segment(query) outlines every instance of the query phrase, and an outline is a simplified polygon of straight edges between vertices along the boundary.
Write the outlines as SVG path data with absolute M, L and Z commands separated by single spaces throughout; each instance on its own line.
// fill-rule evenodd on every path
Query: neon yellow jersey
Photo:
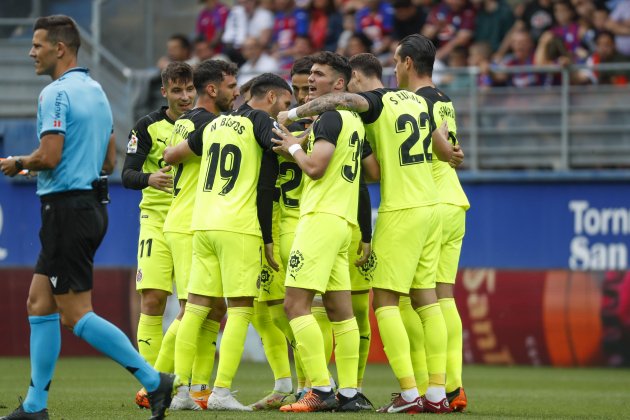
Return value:
M 127 156 L 134 155 L 145 158 L 141 171 L 146 174 L 152 174 L 167 165 L 163 160 L 163 152 L 171 135 L 175 123 L 166 114 L 167 107 L 163 107 L 159 110 L 155 111 L 140 119 L 131 131 L 127 148 Z M 172 200 L 172 195 L 152 187 L 147 187 L 142 190 L 142 199 L 139 205 L 140 209 L 140 222 L 162 227 Z
M 202 143 L 201 163 L 192 220 L 192 230 L 220 230 L 262 236 L 257 215 L 257 186 L 261 169 L 263 150 L 271 150 L 273 146 L 271 138 L 275 137 L 272 131 L 275 121 L 262 111 L 253 109 L 247 105 L 243 105 L 237 111 L 218 117 L 206 125 L 202 136 L 196 136 L 195 141 L 188 142 L 194 151 Z M 277 160 L 274 155 L 273 160 L 277 167 Z M 277 176 L 277 171 L 274 175 L 274 183 Z
M 173 189 L 173 197 L 171 205 L 165 220 L 163 230 L 167 232 L 192 233 L 191 224 L 200 167 L 201 157 L 196 155 L 180 163 L 174 168 Z M 175 123 L 170 140 L 169 145 L 174 146 L 182 142 L 187 141 L 197 135 L 202 135 L 204 126 L 217 117 L 203 108 L 195 108 L 183 114 Z
M 381 167 L 381 200 L 379 212 L 383 212 L 431 205 L 439 203 L 438 193 L 432 174 L 432 139 L 433 125 L 430 118 L 428 105 L 425 99 L 411 92 L 394 89 L 378 89 L 360 94 L 369 102 L 369 110 L 360 114 L 366 128 L 366 132 Z
M 320 180 L 314 180 L 305 175 L 302 197 L 300 205 L 300 216 L 312 213 L 327 213 L 334 214 L 345 219 L 353 225 L 357 225 L 357 218 L 359 183 L 361 167 L 360 163 L 365 132 L 363 124 L 356 113 L 344 110 L 324 112 L 313 124 L 313 129 L 309 136 L 307 153 L 311 155 L 315 141 L 327 141 L 335 145 L 335 150 L 324 175 Z
M 447 163 L 437 160 L 433 164 L 433 175 L 440 198 L 440 202 L 455 205 L 463 208 L 467 210 L 470 206 L 469 202 L 458 178 L 456 170 Z M 440 126 L 445 119 L 449 129 L 449 139 L 453 145 L 458 144 L 455 111 L 451 99 L 439 89 L 428 86 L 418 90 L 416 93 L 426 98 L 429 102 L 433 104 L 432 114 L 436 127 Z
M 300 201 L 304 184 L 303 182 L 304 178 L 301 168 L 292 160 L 288 160 L 278 154 L 279 169 L 278 186 L 280 193 L 280 234 L 294 233 L 300 216 Z M 306 124 L 311 124 L 312 120 L 303 120 L 292 123 L 289 128 L 294 136 L 300 136 L 306 128 Z

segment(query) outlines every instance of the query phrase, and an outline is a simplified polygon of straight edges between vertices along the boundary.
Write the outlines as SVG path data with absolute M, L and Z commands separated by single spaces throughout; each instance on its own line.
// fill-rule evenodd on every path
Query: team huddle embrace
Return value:
M 267 72 L 238 87 L 236 66 L 219 60 L 207 60 L 192 68 L 181 62 L 171 63 L 162 73 L 162 92 L 169 105 L 140 119 L 130 133 L 122 181 L 127 188 L 142 189 L 136 286 L 142 298 L 137 340 L 140 353 L 157 371 L 176 374 L 171 410 L 277 410 L 290 412 L 374 410 L 362 385 L 370 344 L 370 293 L 384 349 L 401 389 L 388 404 L 377 411 L 387 413 L 447 412 L 464 409 L 467 403 L 461 381 L 462 333 L 453 290 L 469 204 L 454 170 L 464 159 L 458 142 L 454 110 L 450 99 L 430 82 L 436 50 L 429 39 L 416 34 L 402 40 L 395 54 L 398 89 L 383 88 L 381 63 L 371 54 L 358 54 L 349 60 L 335 53 L 321 52 L 296 61 L 291 72 L 291 86 L 279 76 Z M 230 390 L 242 356 L 249 323 L 258 331 L 275 378 L 274 391 L 247 406 L 235 398 Z M 162 319 L 167 298 L 175 283 L 181 311 L 163 336 Z M 368 182 L 380 182 L 381 203 L 372 236 L 372 220 Z M 210 387 L 220 323 L 227 313 L 216 376 Z M 148 407 L 147 392 L 142 388 L 135 397 L 137 405 Z M 337 375 L 334 379 L 327 367 L 334 350 Z M 298 381 L 295 388 L 289 361 L 290 345 Z M 240 95 L 244 104 L 233 110 L 235 99 Z M 299 106 L 289 110 L 293 95 Z

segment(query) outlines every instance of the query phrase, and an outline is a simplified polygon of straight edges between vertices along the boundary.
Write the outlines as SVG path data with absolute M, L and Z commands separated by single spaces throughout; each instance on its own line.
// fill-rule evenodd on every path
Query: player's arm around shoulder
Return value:
M 301 118 L 320 115 L 327 111 L 340 110 L 348 110 L 360 113 L 365 112 L 369 110 L 370 105 L 366 98 L 358 94 L 345 92 L 337 92 L 324 95 L 298 107 L 288 111 L 283 111 L 278 114 L 278 123 L 285 125 Z

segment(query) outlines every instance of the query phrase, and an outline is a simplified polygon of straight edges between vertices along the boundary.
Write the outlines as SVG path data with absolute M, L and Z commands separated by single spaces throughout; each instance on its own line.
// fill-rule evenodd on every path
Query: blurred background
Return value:
M 2 0 L 0 16 L 0 156 L 27 154 L 37 147 L 36 116 L 38 93 L 51 79 L 36 76 L 28 54 L 35 17 L 59 13 L 74 17 L 81 29 L 80 64 L 90 68 L 93 77 L 103 85 L 113 108 L 119 167 L 111 179 L 110 229 L 96 259 L 95 308 L 132 337 L 137 320 L 137 297 L 134 290 L 140 192 L 123 189 L 119 178 L 129 131 L 137 119 L 162 105 L 159 72 L 170 60 L 184 60 L 193 64 L 211 57 L 235 61 L 241 66 L 240 83 L 267 70 L 287 76 L 294 59 L 324 49 L 348 55 L 373 51 L 385 66 L 385 84 L 394 87 L 392 56 L 399 39 L 413 32 L 433 38 L 439 50 L 433 79 L 452 98 L 457 112 L 458 136 L 467 156 L 459 175 L 472 206 L 469 211 L 455 298 L 464 323 L 465 362 L 473 363 L 572 366 L 599 365 L 630 366 L 630 272 L 628 268 L 630 226 L 630 0 L 397 0 L 390 2 L 370 0 L 241 0 L 234 2 L 182 0 Z M 0 355 L 28 355 L 28 331 L 24 304 L 38 251 L 39 207 L 33 180 L 0 178 L 0 293 L 0 333 L 10 341 L 0 348 Z M 65 331 L 63 355 L 95 354 Z M 386 362 L 376 331 L 370 361 Z M 255 337 L 248 341 L 250 358 L 260 357 Z M 380 200 L 377 185 L 371 187 L 374 216 Z

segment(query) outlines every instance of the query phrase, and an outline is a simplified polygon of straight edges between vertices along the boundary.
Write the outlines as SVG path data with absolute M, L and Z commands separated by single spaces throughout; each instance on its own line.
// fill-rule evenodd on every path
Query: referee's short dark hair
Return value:
M 252 99 L 253 97 L 260 98 L 267 94 L 271 90 L 285 90 L 292 94 L 291 89 L 286 81 L 281 77 L 273 73 L 265 73 L 254 78 L 250 90 Z
M 81 41 L 79 31 L 75 21 L 70 17 L 63 15 L 52 15 L 50 16 L 40 17 L 35 22 L 33 30 L 35 31 L 39 29 L 46 30 L 48 41 L 54 44 L 60 42 L 66 45 L 76 55 L 81 45 Z
M 200 95 L 203 92 L 208 84 L 213 83 L 221 83 L 224 79 L 224 75 L 236 76 L 238 69 L 236 65 L 223 60 L 209 59 L 198 64 L 193 71 L 193 81 L 195 88 Z
M 179 61 L 175 61 L 169 63 L 166 68 L 162 71 L 161 75 L 162 85 L 166 88 L 171 82 L 178 83 L 186 83 L 189 81 L 193 81 L 193 71 L 192 67 L 188 64 L 184 62 Z
M 432 41 L 428 38 L 419 34 L 413 34 L 407 36 L 400 41 L 398 52 L 400 59 L 403 60 L 407 57 L 411 57 L 415 70 L 419 75 L 432 76 L 433 68 L 435 59 L 436 49 Z
M 373 54 L 369 53 L 361 53 L 355 55 L 349 59 L 349 63 L 353 71 L 359 71 L 368 77 L 382 79 L 382 66 L 380 62 L 377 57 Z
M 296 60 L 292 66 L 290 76 L 292 77 L 296 74 L 303 74 L 310 75 L 310 71 L 313 64 L 313 60 L 312 60 L 311 56 L 306 56 Z
M 340 74 L 344 80 L 344 85 L 347 85 L 351 77 L 352 69 L 349 63 L 347 58 L 339 54 L 328 51 L 322 51 L 311 56 L 314 64 L 319 64 L 328 65 L 333 68 L 336 72 Z

